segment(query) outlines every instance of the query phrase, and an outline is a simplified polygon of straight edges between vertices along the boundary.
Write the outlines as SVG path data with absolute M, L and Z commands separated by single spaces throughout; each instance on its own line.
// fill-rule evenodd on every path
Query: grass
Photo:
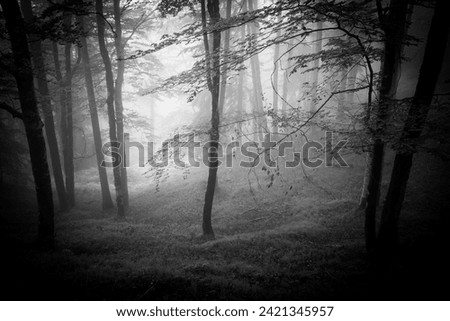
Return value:
M 114 210 L 102 213 L 95 169 L 77 173 L 77 207 L 68 213 L 58 213 L 56 218 L 57 246 L 56 251 L 44 251 L 34 248 L 32 242 L 36 234 L 36 213 L 15 203 L 2 212 L 2 255 L 5 269 L 2 275 L 2 299 L 27 299 L 166 300 L 272 300 L 449 299 L 445 241 L 446 214 L 450 208 L 445 185 L 440 178 L 449 172 L 440 161 L 421 154 L 414 167 L 402 216 L 401 232 L 402 242 L 398 260 L 391 266 L 379 270 L 368 261 L 364 250 L 363 219 L 360 212 L 355 211 L 363 170 L 362 158 L 355 156 L 350 159 L 352 168 L 323 168 L 309 171 L 307 180 L 302 172 L 281 172 L 270 189 L 266 187 L 266 174 L 259 168 L 256 176 L 243 169 L 221 170 L 214 206 L 213 223 L 217 239 L 205 242 L 201 237 L 201 216 L 207 172 L 203 169 L 192 169 L 185 179 L 181 171 L 172 171 L 167 179 L 161 183 L 159 192 L 155 191 L 154 181 L 137 169 L 130 170 L 130 208 L 126 221 L 116 221 Z

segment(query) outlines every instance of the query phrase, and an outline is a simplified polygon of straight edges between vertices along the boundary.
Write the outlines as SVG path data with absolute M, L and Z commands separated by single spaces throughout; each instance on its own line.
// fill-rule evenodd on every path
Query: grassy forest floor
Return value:
M 257 168 L 258 180 L 245 169 L 220 169 L 213 214 L 216 241 L 201 240 L 201 217 L 207 174 L 205 169 L 192 169 L 187 176 L 180 170 L 171 171 L 169 177 L 159 184 L 159 191 L 155 191 L 155 181 L 136 169 L 130 169 L 130 208 L 126 221 L 117 221 L 114 210 L 101 212 L 100 193 L 95 169 L 77 172 L 77 207 L 68 213 L 56 213 L 57 247 L 55 251 L 38 250 L 33 244 L 37 229 L 37 215 L 25 198 L 6 192 L 0 219 L 2 271 L 0 278 L 2 299 L 67 300 L 77 299 L 116 300 L 255 300 L 365 300 L 369 299 L 436 300 L 450 300 L 448 251 L 450 200 L 448 186 L 450 171 L 447 164 L 429 155 L 418 155 L 415 160 L 401 219 L 401 246 L 398 259 L 389 267 L 379 268 L 369 262 L 365 253 L 362 212 L 356 211 L 364 169 L 362 156 L 349 157 L 350 168 L 321 168 L 307 171 L 307 177 L 300 168 L 276 177 L 273 186 L 267 188 L 269 174 Z M 390 165 L 388 160 L 383 188 L 387 187 Z

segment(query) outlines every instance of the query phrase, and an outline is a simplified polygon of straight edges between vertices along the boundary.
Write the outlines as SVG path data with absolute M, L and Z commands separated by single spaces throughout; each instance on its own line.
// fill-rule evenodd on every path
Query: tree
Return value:
M 313 70 L 311 76 L 311 81 L 312 91 L 311 93 L 310 112 L 312 116 L 316 111 L 316 105 L 318 101 L 319 70 L 320 66 L 320 58 L 316 58 L 313 63 Z M 317 55 L 322 52 L 322 34 L 323 22 L 319 20 L 316 23 L 316 29 L 313 50 L 314 54 Z M 311 137 L 316 139 L 317 131 L 317 127 L 313 125 L 311 128 Z
M 126 160 L 124 145 L 123 102 L 122 89 L 123 85 L 125 68 L 124 51 L 125 45 L 122 36 L 121 11 L 120 0 L 114 0 L 113 4 L 114 6 L 114 12 L 115 40 L 115 46 L 117 57 L 117 71 L 115 85 L 115 99 L 117 130 L 117 135 L 120 146 L 120 156 L 121 154 L 124 165 Z M 129 200 L 127 170 L 125 166 L 121 166 L 121 173 L 123 196 L 123 202 L 126 207 L 129 205 Z
M 29 35 L 30 45 L 35 74 L 44 121 L 45 126 L 44 127 L 46 135 L 53 172 L 59 203 L 60 209 L 65 212 L 68 208 L 68 205 L 64 183 L 59 153 L 58 144 L 56 136 L 54 119 L 49 88 L 47 81 L 47 75 L 44 56 L 42 50 L 41 38 L 38 35 L 30 33 Z M 32 9 L 31 0 L 21 0 L 22 10 L 24 18 L 26 23 L 31 26 L 34 21 L 34 17 Z
M 279 95 L 278 90 L 279 74 L 279 70 L 280 48 L 280 44 L 276 43 L 274 49 L 274 57 L 273 61 L 274 65 L 273 76 L 273 93 L 272 102 L 273 112 L 276 116 L 278 113 L 278 109 Z M 272 126 L 272 130 L 277 133 L 278 128 L 276 120 L 274 120 Z M 281 35 L 281 30 L 278 30 L 275 38 L 279 38 Z
M 433 97 L 437 81 L 442 67 L 450 26 L 450 21 L 447 16 L 445 0 L 437 0 L 428 36 L 424 55 L 414 96 L 412 100 L 400 139 L 400 143 L 397 150 L 392 171 L 388 190 L 382 212 L 380 227 L 378 237 L 378 245 L 381 256 L 389 257 L 390 253 L 395 253 L 398 243 L 398 222 L 406 190 L 412 164 L 414 154 L 417 148 L 418 140 L 425 126 L 427 116 Z
M 246 71 L 247 70 L 243 69 L 239 71 L 238 86 L 237 100 L 236 109 L 237 118 L 242 119 L 244 112 L 244 93 L 245 81 Z M 237 137 L 238 141 L 241 142 L 242 138 L 242 121 L 238 122 L 236 127 Z M 245 25 L 241 27 L 239 27 L 241 36 L 241 40 L 245 40 Z
M 100 51 L 105 68 L 107 93 L 106 103 L 107 105 L 109 125 L 109 133 L 111 142 L 118 142 L 117 137 L 116 121 L 114 105 L 114 81 L 111 62 L 105 41 L 105 21 L 103 15 L 103 0 L 96 0 L 96 11 L 98 39 Z M 116 195 L 116 201 L 118 212 L 118 217 L 122 219 L 125 215 L 123 197 L 121 174 L 121 168 L 124 167 L 120 160 L 116 158 L 113 168 L 113 172 Z
M 14 76 L 17 85 L 22 113 L 22 117 L 27 137 L 36 192 L 39 212 L 38 241 L 42 244 L 50 247 L 54 245 L 54 209 L 49 168 L 47 160 L 45 140 L 43 134 L 43 125 L 39 115 L 38 108 L 33 79 L 33 73 L 31 67 L 31 59 L 25 27 L 24 21 L 17 1 L 5 0 L 1 0 L 0 3 L 2 8 L 7 30 L 11 44 L 14 64 Z
M 209 166 L 207 186 L 203 211 L 203 236 L 208 239 L 214 239 L 214 233 L 211 222 L 212 208 L 216 183 L 218 166 L 219 130 L 220 120 L 219 107 L 220 75 L 220 52 L 221 34 L 220 30 L 214 29 L 212 32 L 212 48 L 210 51 L 207 30 L 206 11 L 205 0 L 201 0 L 201 8 L 204 46 L 208 88 L 211 94 L 212 101 L 211 106 L 212 110 L 209 148 L 208 153 L 208 168 Z M 207 0 L 207 9 L 209 14 L 211 27 L 215 26 L 220 21 L 219 0 Z
M 379 12 L 379 17 L 382 28 L 385 34 L 384 52 L 382 61 L 380 86 L 379 93 L 379 101 L 374 108 L 373 116 L 374 128 L 372 129 L 373 141 L 370 163 L 370 172 L 367 190 L 367 204 L 365 210 L 365 227 L 366 247 L 369 252 L 373 252 L 376 245 L 376 215 L 379 198 L 382 175 L 384 153 L 385 147 L 384 136 L 389 111 L 396 92 L 398 81 L 397 73 L 400 71 L 402 44 L 404 39 L 408 0 L 391 0 L 388 13 L 384 14 L 381 8 Z M 377 1 L 378 5 L 381 6 L 381 2 Z
M 84 70 L 85 83 L 88 99 L 89 108 L 91 119 L 94 141 L 97 163 L 102 194 L 102 205 L 104 210 L 114 207 L 111 197 L 108 182 L 106 170 L 102 165 L 104 158 L 102 151 L 102 141 L 97 110 L 94 88 L 90 63 L 90 59 L 88 50 L 86 37 L 84 34 L 85 27 L 84 16 L 77 16 L 78 22 L 83 35 L 80 37 L 81 47 L 81 52 Z
M 65 113 L 66 114 L 61 113 L 61 121 L 63 141 L 63 146 L 64 164 L 66 179 L 66 187 L 69 203 L 72 207 L 75 205 L 74 167 L 73 157 L 74 159 L 73 122 L 73 112 L 72 89 L 72 80 L 73 74 L 71 58 L 72 52 L 72 44 L 68 41 L 64 47 L 64 53 L 65 75 L 62 86 L 63 86 L 63 97 L 61 106 Z M 70 28 L 72 21 L 72 16 L 69 12 L 64 19 L 64 24 L 66 28 Z M 80 62 L 81 56 L 80 49 L 78 52 L 77 67 Z
M 288 97 L 289 93 L 289 76 L 290 78 L 289 72 L 290 74 L 289 68 L 286 68 L 286 69 L 283 76 L 282 99 L 282 116 L 286 116 L 287 114 Z M 288 55 L 287 60 L 288 62 L 292 59 L 293 55 L 293 40 L 290 40 L 287 45 Z
M 255 54 L 251 55 L 250 60 L 251 69 L 254 95 L 254 100 L 255 104 L 253 108 L 253 112 L 255 119 L 255 133 L 254 138 L 258 137 L 261 142 L 263 139 L 263 131 L 267 132 L 268 128 L 267 123 L 267 119 L 263 107 L 263 94 L 261 80 L 261 76 L 259 56 L 256 52 Z M 247 24 L 248 28 L 248 32 L 251 37 L 255 37 L 250 40 L 252 46 L 256 47 L 256 38 L 259 32 L 259 28 L 258 24 L 251 22 Z M 257 1 L 253 2 L 255 0 L 243 0 L 248 2 L 248 8 L 250 12 L 255 10 L 258 6 Z M 244 10 L 246 10 L 246 5 L 244 2 Z
M 69 49 L 65 51 L 65 57 L 66 73 L 63 78 L 59 57 L 58 43 L 54 42 L 52 44 L 52 50 L 55 72 L 55 77 L 57 81 L 59 90 L 60 124 L 60 136 L 63 154 L 63 162 L 64 166 L 66 194 L 69 208 L 75 206 L 74 170 L 73 157 L 73 133 L 72 106 L 71 83 L 72 74 L 71 67 L 71 44 L 69 43 L 64 46 Z
M 222 117 L 224 109 L 225 98 L 227 79 L 227 65 L 225 60 L 228 59 L 227 57 L 229 49 L 230 41 L 230 35 L 231 31 L 232 30 L 228 29 L 225 32 L 224 37 L 224 41 L 223 52 L 224 60 L 222 68 L 222 78 L 220 91 L 219 98 L 219 112 Z M 231 17 L 232 2 L 231 0 L 227 0 L 226 5 L 226 19 L 230 19 Z

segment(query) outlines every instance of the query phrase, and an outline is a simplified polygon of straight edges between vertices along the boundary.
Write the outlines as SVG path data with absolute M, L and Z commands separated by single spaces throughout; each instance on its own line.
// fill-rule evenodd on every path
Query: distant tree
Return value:
M 65 73 L 63 76 L 59 56 L 59 51 L 57 42 L 52 42 L 52 51 L 54 63 L 55 76 L 58 86 L 59 93 L 60 121 L 60 134 L 63 153 L 63 159 L 67 197 L 69 206 L 72 207 L 75 205 L 75 191 L 74 173 L 73 126 L 72 78 L 73 73 L 71 57 L 72 53 L 72 42 L 67 42 L 64 46 L 64 59 Z M 64 24 L 67 28 L 71 23 L 72 18 L 70 13 L 67 13 L 64 19 Z M 79 59 L 81 59 L 81 55 L 79 53 Z
M 105 40 L 105 22 L 103 14 L 103 0 L 96 0 L 96 14 L 97 24 L 98 40 L 100 51 L 105 68 L 106 80 L 107 96 L 106 101 L 108 113 L 110 142 L 118 142 L 117 133 L 116 114 L 114 106 L 114 96 L 115 92 L 114 83 L 114 79 L 112 70 L 112 66 Z M 116 195 L 116 201 L 119 218 L 123 218 L 125 214 L 123 198 L 123 194 L 121 174 L 121 168 L 124 167 L 120 160 L 116 159 L 113 168 L 113 172 Z
M 80 38 L 81 46 L 81 52 L 84 70 L 85 83 L 88 99 L 89 108 L 91 119 L 94 141 L 97 164 L 102 194 L 102 203 L 103 209 L 108 209 L 114 207 L 111 197 L 108 183 L 108 179 L 106 169 L 100 165 L 104 160 L 102 149 L 102 141 L 99 122 L 98 114 L 91 68 L 87 42 L 85 34 L 85 19 L 83 15 L 77 16 L 79 27 L 83 34 Z
M 61 134 L 63 138 L 63 148 L 64 164 L 66 179 L 66 187 L 69 203 L 72 207 L 75 205 L 75 191 L 74 168 L 74 153 L 73 122 L 73 111 L 72 84 L 72 79 L 74 72 L 74 68 L 81 62 L 81 53 L 78 49 L 78 59 L 75 65 L 72 67 L 72 42 L 66 42 L 64 46 L 64 56 L 65 74 L 62 80 L 62 91 L 64 96 L 62 100 L 61 107 L 66 113 L 61 113 Z M 64 25 L 66 29 L 69 29 L 72 23 L 72 16 L 70 13 L 66 13 L 64 19 Z
M 320 64 L 321 60 L 319 56 L 322 51 L 322 36 L 323 22 L 319 20 L 316 23 L 316 29 L 313 48 L 313 54 L 318 56 L 313 62 L 313 69 L 311 73 L 311 82 L 312 90 L 310 99 L 310 112 L 312 116 L 316 111 L 318 99 L 318 92 L 320 69 Z M 316 133 L 317 129 L 316 126 L 312 126 L 312 138 L 318 134 Z
M 273 65 L 274 63 L 272 81 L 273 90 L 272 105 L 273 111 L 275 115 L 278 115 L 278 111 L 279 95 L 278 91 L 279 89 L 279 79 L 280 49 L 280 45 L 281 44 L 277 43 L 274 48 L 274 52 Z M 279 131 L 278 130 L 277 121 L 273 119 L 272 130 L 275 132 Z M 276 38 L 279 38 L 281 35 L 281 29 L 279 29 L 276 34 Z
M 222 73 L 222 77 L 219 98 L 219 111 L 221 118 L 224 111 L 224 106 L 226 97 L 225 92 L 226 94 L 227 78 L 227 66 L 226 61 L 230 45 L 230 38 L 231 30 L 227 29 L 224 33 L 223 49 L 223 53 L 224 59 L 221 72 Z M 231 19 L 232 4 L 232 0 L 226 0 L 226 19 Z
M 254 140 L 263 141 L 263 133 L 268 132 L 267 118 L 263 106 L 263 93 L 261 79 L 260 62 L 258 53 L 256 52 L 250 56 L 250 60 L 254 97 L 254 102 L 253 111 L 255 126 Z M 256 49 L 256 43 L 259 32 L 259 25 L 255 22 L 247 22 L 248 33 L 250 36 L 250 45 Z M 258 9 L 258 4 L 257 0 L 244 0 L 243 10 L 246 11 L 248 3 L 248 10 L 251 12 Z

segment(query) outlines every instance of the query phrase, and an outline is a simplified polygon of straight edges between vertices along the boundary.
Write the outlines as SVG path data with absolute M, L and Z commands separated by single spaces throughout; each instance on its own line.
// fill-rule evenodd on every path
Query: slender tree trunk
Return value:
M 235 129 L 237 137 L 237 139 L 240 143 L 242 140 L 242 134 L 243 122 L 242 124 L 244 111 L 243 108 L 244 95 L 245 77 L 245 71 L 241 70 L 239 73 L 238 87 L 237 100 L 236 111 L 237 117 L 236 119 L 237 123 Z
M 319 78 L 320 58 L 316 58 L 313 65 L 314 69 L 311 76 L 311 84 L 312 88 L 311 93 L 311 98 L 310 113 L 312 114 L 316 111 L 316 107 L 318 100 L 318 90 Z M 315 37 L 314 41 L 313 50 L 314 54 L 319 54 L 322 50 L 322 40 L 323 32 L 319 29 L 323 29 L 323 22 L 319 20 L 316 24 L 316 29 L 320 31 L 315 31 Z M 318 133 L 318 129 L 316 125 L 312 124 L 311 127 L 311 138 L 316 140 Z
M 124 78 L 125 65 L 124 54 L 124 46 L 122 36 L 121 11 L 120 0 L 114 0 L 114 12 L 115 30 L 116 34 L 115 39 L 115 46 L 118 60 L 117 63 L 117 71 L 115 85 L 115 102 L 116 112 L 117 134 L 120 145 L 120 152 L 124 165 L 126 162 L 126 157 L 124 145 L 123 101 L 122 94 L 122 90 Z M 127 170 L 125 166 L 121 166 L 122 189 L 123 193 L 123 202 L 125 207 L 129 207 L 128 177 L 127 174 Z
M 65 184 L 67 199 L 70 208 L 71 207 L 75 206 L 75 198 L 73 148 L 73 121 L 72 98 L 71 92 L 72 90 L 72 76 L 71 53 L 72 47 L 71 43 L 66 43 L 64 48 L 65 70 L 65 74 L 63 78 L 59 57 L 59 52 L 57 43 L 53 41 L 52 48 L 55 70 L 55 76 L 59 86 L 60 124 L 60 128 L 61 148 L 63 152 L 63 159 L 65 178 Z M 64 23 L 67 28 L 71 23 L 71 14 L 67 14 L 64 19 Z
M 81 49 L 84 71 L 88 101 L 92 125 L 95 149 L 96 151 L 97 164 L 99 175 L 102 194 L 102 201 L 103 209 L 108 209 L 114 207 L 111 197 L 108 182 L 107 174 L 105 168 L 101 166 L 101 165 L 104 160 L 104 156 L 102 152 L 102 142 L 98 116 L 95 95 L 93 82 L 90 64 L 90 60 L 87 45 L 86 37 L 82 36 L 80 39 L 82 45 Z M 81 30 L 84 30 L 84 16 L 77 16 Z
M 64 88 L 65 100 L 64 98 L 66 114 L 65 116 L 66 136 L 66 143 L 64 147 L 64 163 L 66 178 L 66 187 L 69 203 L 71 206 L 75 206 L 75 195 L 74 164 L 74 149 L 73 126 L 73 110 L 72 87 L 73 69 L 80 63 L 81 53 L 78 49 L 78 56 L 76 64 L 72 68 L 72 43 L 67 42 L 64 49 L 65 61 L 65 67 Z M 68 13 L 63 21 L 66 28 L 70 28 L 72 21 L 72 14 Z
M 237 120 L 238 122 L 235 129 L 237 133 L 237 139 L 240 143 L 242 140 L 242 131 L 243 123 L 242 123 L 244 111 L 243 105 L 244 103 L 244 98 L 245 76 L 245 69 L 239 71 L 238 87 L 237 100 L 237 106 L 236 104 L 237 110 Z M 240 27 L 242 41 L 243 40 L 245 39 L 245 25 Z
M 63 104 L 64 100 L 62 88 L 62 75 L 61 66 L 59 58 L 59 54 L 58 43 L 52 40 L 52 55 L 54 67 L 57 89 L 59 97 L 55 98 L 57 105 L 55 109 L 55 129 L 59 138 L 60 145 L 59 146 L 61 153 L 63 150 L 62 140 L 61 125 L 61 115 L 62 109 L 61 105 Z M 67 189 L 66 188 L 66 195 L 68 199 Z
M 424 55 L 414 96 L 402 134 L 400 148 L 396 154 L 390 182 L 382 213 L 378 238 L 381 254 L 389 256 L 390 253 L 395 253 L 399 241 L 398 232 L 398 222 L 405 194 L 413 158 L 415 152 L 417 147 L 417 141 L 425 125 L 428 112 L 442 66 L 450 27 L 450 21 L 446 9 L 446 0 L 437 0 L 437 1 L 429 32 Z
M 100 51 L 105 66 L 107 93 L 107 97 L 106 101 L 108 112 L 109 128 L 110 142 L 117 142 L 116 120 L 114 106 L 114 80 L 111 63 L 105 41 L 105 22 L 103 18 L 103 0 L 96 0 L 96 12 L 98 35 L 98 39 Z M 121 170 L 122 164 L 119 162 L 114 164 L 113 170 L 114 182 L 116 194 L 116 201 L 118 212 L 118 218 L 125 218 L 125 213 L 124 209 L 121 176 Z
M 212 113 L 211 120 L 210 141 L 208 155 L 208 163 L 209 171 L 203 211 L 203 236 L 208 239 L 214 239 L 214 234 L 211 221 L 213 202 L 217 176 L 218 164 L 219 127 L 220 121 L 219 107 L 220 73 L 220 51 L 221 35 L 220 31 L 213 31 L 212 36 L 212 50 L 209 50 L 208 37 L 206 33 L 206 17 L 205 0 L 201 0 L 202 22 L 204 33 L 204 38 L 205 54 L 207 67 L 208 87 L 211 93 L 212 101 Z M 210 18 L 210 25 L 213 26 L 220 21 L 219 0 L 207 0 L 207 7 Z
M 61 66 L 59 59 L 59 51 L 57 42 L 52 42 L 52 52 L 54 64 L 55 76 L 57 83 L 59 94 L 58 105 L 59 103 L 59 111 L 56 117 L 59 118 L 59 134 L 61 143 L 60 148 L 63 152 L 64 149 L 64 140 L 66 129 L 66 124 L 62 115 L 66 113 L 65 108 L 65 101 L 64 84 L 62 75 Z M 67 187 L 66 189 L 66 195 L 67 193 Z M 63 159 L 64 162 L 64 156 Z
M 367 151 L 365 157 L 366 164 L 364 172 L 363 183 L 361 189 L 361 193 L 359 203 L 359 210 L 363 210 L 366 208 L 367 204 L 368 184 L 368 183 L 370 179 L 370 163 L 372 158 L 372 154 L 371 151 Z
M 46 73 L 44 57 L 42 51 L 42 47 L 40 38 L 34 35 L 30 35 L 30 49 L 34 64 L 34 69 L 41 103 L 45 126 L 44 127 L 47 139 L 53 174 L 59 202 L 60 210 L 63 211 L 68 211 L 68 205 L 65 188 L 59 153 L 52 108 L 49 87 L 46 79 L 47 73 Z M 31 4 L 31 0 L 21 0 L 21 6 L 25 21 L 28 23 L 32 23 L 34 19 Z
M 18 70 L 14 75 L 17 85 L 25 129 L 29 147 L 32 169 L 36 190 L 39 214 L 38 241 L 43 245 L 52 247 L 54 244 L 54 210 L 50 174 L 46 156 L 46 147 L 43 132 L 43 125 L 39 115 L 33 80 L 33 75 L 31 67 L 31 59 L 23 20 L 18 2 L 9 0 L 0 0 L 5 21 L 5 25 L 8 32 L 11 43 L 15 66 Z
M 370 163 L 370 173 L 367 191 L 367 203 L 365 211 L 365 225 L 366 247 L 369 253 L 372 253 L 375 248 L 376 242 L 376 215 L 382 177 L 383 162 L 385 145 L 383 137 L 388 119 L 388 113 L 397 89 L 398 79 L 397 74 L 400 69 L 402 44 L 404 37 L 408 0 L 391 0 L 390 5 L 390 13 L 385 17 L 387 22 L 383 23 L 385 32 L 385 44 L 383 61 L 381 73 L 380 96 L 379 103 L 375 106 L 374 123 L 375 121 L 373 132 L 374 133 L 373 146 Z
M 274 57 L 273 64 L 274 62 L 273 79 L 273 99 L 272 105 L 273 109 L 273 113 L 278 116 L 278 109 L 279 95 L 278 91 L 279 75 L 279 68 L 280 50 L 280 46 L 278 43 L 275 45 L 274 52 Z M 277 120 L 276 118 L 272 120 L 272 130 L 275 132 L 279 131 L 278 130 Z M 276 36 L 278 39 L 281 35 L 281 30 L 278 30 Z
M 352 68 L 349 72 L 347 79 L 347 89 L 354 89 L 356 88 L 357 76 L 359 68 L 359 66 L 357 65 L 352 67 Z M 354 103 L 354 96 L 355 92 L 354 91 L 351 91 L 347 92 L 346 96 L 347 106 L 352 107 Z
M 66 178 L 66 187 L 69 203 L 71 206 L 75 206 L 74 165 L 73 119 L 73 111 L 72 88 L 72 68 L 71 57 L 72 45 L 68 42 L 65 46 L 65 77 L 64 86 L 65 100 L 64 98 L 65 106 L 65 122 L 66 134 L 65 132 L 66 139 L 63 152 L 64 156 L 64 163 Z M 70 16 L 69 19 L 69 25 L 70 23 Z
M 264 140 L 263 139 L 263 132 L 268 132 L 267 119 L 263 106 L 263 93 L 262 88 L 260 66 L 259 55 L 255 53 L 250 59 L 251 68 L 252 74 L 253 87 L 255 99 L 254 113 L 257 133 L 260 141 Z M 249 34 L 257 35 L 259 32 L 259 26 L 255 23 L 248 23 L 248 30 Z M 257 0 L 248 0 L 248 8 L 250 12 L 258 8 Z M 253 46 L 257 45 L 254 42 Z
M 287 115 L 287 102 L 290 100 L 288 99 L 289 93 L 289 68 L 286 68 L 283 79 L 282 98 L 282 108 L 281 112 L 284 117 Z M 287 66 L 291 57 L 292 59 L 293 54 L 293 50 L 290 50 L 291 49 L 293 44 L 293 40 L 292 39 L 288 42 L 287 47 L 288 53 L 287 64 Z
M 228 66 L 225 60 L 228 60 L 230 37 L 231 29 L 226 29 L 224 36 L 224 44 L 223 48 L 224 56 L 224 63 L 222 67 L 222 75 L 220 91 L 219 98 L 219 111 L 221 118 L 224 111 L 224 105 L 226 97 L 225 95 L 226 91 L 227 76 L 227 72 Z M 231 17 L 232 0 L 227 0 L 226 7 L 226 19 L 230 19 Z
M 345 112 L 346 102 L 346 93 L 342 93 L 338 95 L 338 102 L 336 119 L 339 121 L 343 121 L 345 116 Z M 343 70 L 340 74 L 340 78 L 339 91 L 343 91 L 347 89 L 348 76 L 345 74 L 347 74 L 347 70 Z

